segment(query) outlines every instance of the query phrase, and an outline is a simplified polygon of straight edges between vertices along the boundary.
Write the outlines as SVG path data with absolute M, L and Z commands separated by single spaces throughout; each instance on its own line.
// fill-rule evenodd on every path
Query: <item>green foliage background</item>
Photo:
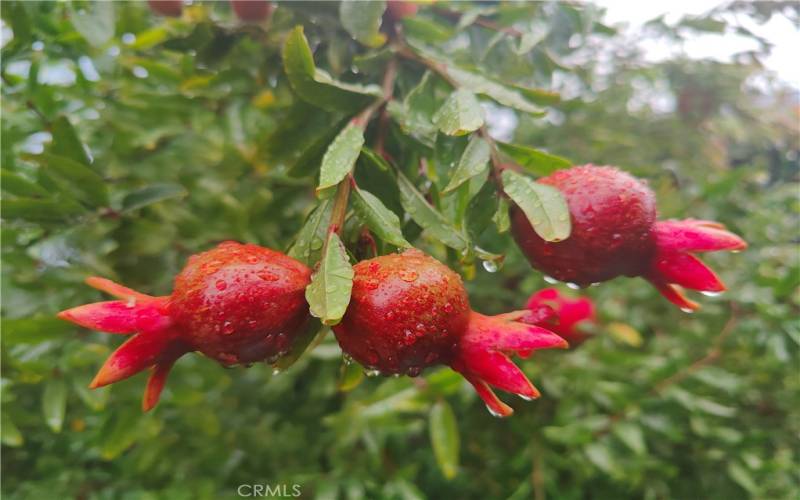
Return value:
M 410 44 L 432 47 L 448 66 L 490 76 L 549 111 L 545 118 L 490 105 L 488 115 L 518 120 L 512 141 L 583 163 L 614 164 L 647 179 L 658 194 L 661 217 L 717 219 L 751 243 L 746 253 L 707 255 L 731 290 L 719 298 L 700 297 L 704 308 L 690 317 L 674 308 L 641 280 L 622 279 L 577 292 L 595 299 L 600 315 L 596 338 L 569 352 L 541 352 L 521 365 L 544 393 L 536 402 L 513 401 L 516 414 L 506 421 L 491 418 L 469 386 L 450 369 L 428 370 L 420 379 L 366 378 L 344 365 L 331 335 L 288 370 L 274 375 L 267 365 L 227 370 L 197 355 L 179 361 L 160 405 L 148 415 L 139 412 L 143 376 L 92 392 L 85 387 L 120 338 L 73 327 L 53 318 L 62 309 L 103 298 L 81 283 L 88 274 L 105 276 L 147 293 L 165 294 L 188 256 L 229 238 L 287 250 L 317 202 L 314 189 L 322 154 L 350 117 L 372 98 L 325 84 L 298 90 L 288 84 L 281 49 L 295 26 L 302 25 L 317 65 L 340 82 L 378 85 L 391 53 L 376 39 L 369 12 L 342 26 L 337 2 L 280 2 L 268 27 L 238 23 L 226 2 L 194 2 L 179 20 L 154 17 L 143 2 L 2 2 L 2 18 L 14 36 L 3 45 L 2 72 L 2 314 L 2 491 L 4 498 L 235 498 L 238 484 L 301 484 L 304 498 L 796 498 L 800 481 L 798 348 L 800 343 L 798 236 L 798 93 L 773 80 L 759 65 L 770 48 L 736 22 L 734 14 L 762 22 L 777 15 L 799 22 L 796 3 L 740 3 L 670 24 L 660 18 L 647 25 L 643 38 L 661 37 L 677 44 L 688 36 L 725 33 L 751 37 L 759 47 L 729 63 L 683 59 L 647 62 L 637 42 L 602 22 L 602 12 L 587 3 L 436 3 L 402 25 Z M 469 208 L 440 193 L 451 177 L 447 166 L 468 140 L 437 133 L 432 116 L 453 90 L 414 60 L 401 59 L 385 145 L 397 165 L 471 244 L 465 256 L 445 248 L 430 230 L 423 232 L 404 212 L 392 173 L 366 152 L 356 165 L 356 180 L 401 218 L 405 238 L 464 273 L 474 309 L 489 313 L 520 308 L 530 292 L 548 285 L 526 263 L 494 213 L 496 200 L 478 175 L 458 193 L 478 194 Z M 506 257 L 497 273 L 485 272 L 472 245 Z M 361 222 L 351 215 L 343 239 L 358 258 Z M 531 174 L 557 166 L 559 161 L 531 156 Z M 372 148 L 378 133 L 374 123 L 365 137 Z M 310 239 L 307 250 L 317 254 L 322 240 Z M 535 89 L 561 90 L 561 100 Z M 419 158 L 428 158 L 428 170 L 420 173 Z M 394 247 L 378 240 L 383 253 Z

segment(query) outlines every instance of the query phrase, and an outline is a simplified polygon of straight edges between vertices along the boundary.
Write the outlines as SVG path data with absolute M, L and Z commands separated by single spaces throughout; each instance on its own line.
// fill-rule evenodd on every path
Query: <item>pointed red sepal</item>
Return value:
M 114 383 L 129 377 L 152 366 L 163 359 L 174 347 L 177 337 L 172 330 L 162 330 L 161 331 L 140 333 L 133 336 L 112 353 L 106 361 L 89 386 L 92 389 Z
M 573 347 L 585 341 L 590 335 L 580 330 L 581 324 L 595 322 L 596 317 L 594 304 L 591 299 L 584 297 L 574 299 L 564 295 L 558 290 L 554 288 L 545 288 L 531 295 L 526 306 L 531 312 L 531 319 L 541 315 L 542 308 L 546 308 L 552 311 L 551 315 L 543 317 L 539 320 L 531 323 L 551 330 L 567 340 Z M 528 322 L 527 316 L 523 321 Z
M 692 312 L 700 308 L 699 304 L 687 298 L 683 293 L 679 286 L 670 284 L 653 278 L 648 278 L 651 283 L 655 286 L 661 295 L 685 312 Z
M 146 386 L 142 403 L 142 410 L 145 412 L 149 411 L 156 406 L 167 380 L 168 375 L 176 360 L 189 351 L 182 344 L 173 344 L 173 347 L 166 352 L 161 360 L 153 367 Z
M 166 311 L 166 297 L 150 298 L 145 301 L 135 301 L 127 302 L 119 300 L 102 302 L 83 305 L 60 312 L 58 317 L 89 329 L 113 333 L 128 334 L 138 332 L 147 332 L 165 329 L 170 326 L 171 321 Z
M 733 251 L 739 251 L 747 248 L 747 243 L 737 235 L 726 230 L 722 224 L 711 221 L 689 219 L 685 220 L 673 220 L 659 221 L 654 224 L 654 232 L 656 240 L 656 245 L 659 252 L 701 252 L 726 250 Z
M 119 299 L 133 302 L 138 301 L 146 301 L 155 299 L 156 297 L 141 293 L 118 284 L 108 279 L 94 276 L 92 277 L 86 278 L 85 283 L 94 288 L 107 293 Z
M 507 416 L 513 412 L 511 408 L 499 401 L 489 385 L 518 395 L 526 399 L 532 399 L 539 396 L 539 392 L 516 365 L 509 359 L 510 355 L 529 355 L 533 350 L 552 348 L 567 348 L 567 341 L 545 328 L 512 320 L 524 317 L 525 311 L 490 317 L 472 311 L 467 331 L 460 341 L 454 358 L 451 363 L 452 368 L 460 373 L 472 384 L 491 412 L 499 416 Z
M 725 290 L 725 286 L 713 271 L 696 257 L 687 253 L 660 253 L 654 260 L 651 271 L 663 281 L 667 283 L 676 284 L 689 289 L 712 292 L 721 292 Z

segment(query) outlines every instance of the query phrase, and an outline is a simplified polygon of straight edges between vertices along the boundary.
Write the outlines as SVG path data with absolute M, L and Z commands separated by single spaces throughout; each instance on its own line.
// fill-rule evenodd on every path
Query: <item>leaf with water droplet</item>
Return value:
M 483 110 L 479 102 L 473 93 L 464 89 L 459 89 L 452 93 L 439 110 L 434 114 L 433 119 L 439 130 L 448 135 L 455 136 L 465 135 L 476 130 L 484 124 Z
M 354 273 L 345 248 L 339 237 L 335 232 L 331 232 L 328 237 L 327 246 L 320 262 L 319 268 L 313 275 L 310 283 L 306 289 L 305 295 L 310 307 L 310 311 L 313 316 L 320 318 L 324 325 L 335 325 L 340 321 L 350 301 Z
M 352 191 L 355 210 L 358 214 L 366 223 L 369 228 L 381 239 L 391 244 L 400 247 L 409 248 L 413 246 L 403 237 L 400 225 L 400 221 L 397 215 L 386 207 L 377 197 L 367 191 L 356 188 Z
M 502 175 L 504 190 L 508 195 L 523 211 L 537 234 L 546 241 L 561 241 L 569 237 L 571 230 L 571 223 L 567 203 L 562 193 L 554 187 L 538 183 L 532 179 L 510 170 L 505 170 Z
M 570 167 L 574 163 L 567 159 L 529 147 L 510 143 L 496 142 L 499 150 L 511 158 L 517 164 L 534 174 L 544 176 L 548 175 L 557 170 Z
M 334 186 L 343 180 L 352 170 L 364 144 L 364 130 L 360 127 L 351 123 L 340 132 L 327 149 L 322 159 L 319 184 L 317 188 L 318 193 L 323 190 Z
M 320 202 L 320 204 L 311 212 L 287 253 L 288 255 L 301 261 L 309 265 L 319 260 L 319 250 L 323 247 L 322 242 L 325 238 L 331 214 L 332 202 L 329 198 Z
M 386 3 L 383 1 L 373 1 L 367 2 L 352 0 L 345 0 L 340 3 L 339 8 L 339 15 L 342 25 L 349 34 L 355 39 L 364 45 L 371 47 L 379 47 L 385 43 L 386 37 L 380 30 L 383 14 L 386 8 Z
M 477 136 L 473 136 L 463 153 L 443 193 L 451 192 L 472 178 L 480 174 L 486 170 L 490 157 L 490 146 L 485 140 Z
M 401 204 L 414 221 L 426 230 L 433 237 L 444 244 L 458 251 L 463 251 L 468 248 L 469 242 L 465 236 L 448 222 L 440 212 L 433 208 L 411 182 L 403 174 L 398 174 L 398 184 L 401 196 Z

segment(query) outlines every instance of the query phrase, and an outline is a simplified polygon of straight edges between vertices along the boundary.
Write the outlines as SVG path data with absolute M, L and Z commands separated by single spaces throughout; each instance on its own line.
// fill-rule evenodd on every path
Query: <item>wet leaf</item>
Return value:
M 345 0 L 340 3 L 339 10 L 339 14 L 342 25 L 351 36 L 364 45 L 371 47 L 379 47 L 385 43 L 386 37 L 380 30 L 383 14 L 386 8 L 386 2 L 382 1 L 372 1 L 366 2 L 354 0 Z
M 364 136 L 363 129 L 351 123 L 345 127 L 328 147 L 322 159 L 319 184 L 317 188 L 318 192 L 336 185 L 344 179 L 352 170 L 364 144 Z
M 470 141 L 463 153 L 455 170 L 452 174 L 449 182 L 443 192 L 446 193 L 452 191 L 471 179 L 485 171 L 490 160 L 490 145 L 482 138 L 478 136 L 474 136 Z
M 433 116 L 433 120 L 436 125 L 443 133 L 453 136 L 460 136 L 475 131 L 484 124 L 483 111 L 477 99 L 473 93 L 467 90 L 459 89 L 452 93 L 445 103 Z
M 395 246 L 409 248 L 413 246 L 403 237 L 400 221 L 397 215 L 386 207 L 379 199 L 367 191 L 355 188 L 352 193 L 355 210 L 363 218 L 370 230 L 374 232 L 379 238 Z
M 465 236 L 449 223 L 440 212 L 433 208 L 411 182 L 401 173 L 398 177 L 398 184 L 401 196 L 401 202 L 404 208 L 415 222 L 429 232 L 431 236 L 448 246 L 459 251 L 467 250 L 469 243 Z
M 569 160 L 525 146 L 507 143 L 497 142 L 498 148 L 512 159 L 516 163 L 535 175 L 544 176 L 548 175 L 557 170 L 570 167 L 574 164 Z
M 306 298 L 309 304 L 311 314 L 319 319 L 326 325 L 335 325 L 340 321 L 345 312 L 350 300 L 354 273 L 344 246 L 336 232 L 331 232 L 328 237 L 328 243 L 317 271 L 313 274 L 311 282 L 306 289 Z
M 561 241 L 569 237 L 571 230 L 571 224 L 568 206 L 561 192 L 551 186 L 537 183 L 531 179 L 515 172 L 506 169 L 502 175 L 504 190 L 509 196 L 523 211 L 537 234 L 546 241 L 556 242 Z

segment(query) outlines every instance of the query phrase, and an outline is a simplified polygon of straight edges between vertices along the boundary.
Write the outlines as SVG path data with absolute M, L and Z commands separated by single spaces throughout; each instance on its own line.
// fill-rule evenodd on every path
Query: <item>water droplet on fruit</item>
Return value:
M 701 291 L 700 293 L 705 296 L 712 297 L 716 297 L 721 295 L 724 293 L 721 291 Z
M 485 270 L 490 273 L 494 273 L 497 272 L 498 268 L 497 264 L 493 261 L 492 261 L 487 260 L 482 262 L 482 265 Z
M 404 342 L 406 345 L 410 345 L 414 343 L 416 339 L 416 337 L 414 333 L 410 330 L 404 330 Z
M 385 316 L 386 321 L 390 321 L 394 320 L 395 316 L 395 313 L 392 311 L 388 311 Z
M 543 278 L 544 281 L 550 284 L 554 284 L 558 283 L 558 280 L 550 276 L 546 275 L 544 275 Z
M 259 278 L 260 278 L 265 281 L 276 281 L 280 278 L 277 275 L 268 271 L 265 270 L 258 273 Z
M 612 239 L 616 240 L 620 240 L 618 239 L 622 238 L 622 235 L 618 233 L 614 233 L 612 236 Z
M 416 271 L 410 270 L 402 270 L 404 271 L 400 271 L 399 275 L 402 280 L 408 282 L 412 282 L 416 281 L 418 277 L 418 273 Z
M 411 377 L 415 377 L 419 376 L 422 371 L 422 367 L 416 366 L 412 366 L 407 369 L 406 374 Z
M 378 288 L 379 284 L 378 280 L 374 279 L 368 279 L 365 283 L 365 287 L 370 290 L 374 290 Z
M 373 377 L 377 376 L 381 374 L 380 370 L 374 369 L 369 369 L 364 371 L 365 375 L 369 377 Z
M 250 255 L 245 258 L 246 262 L 253 264 L 258 262 L 258 257 L 254 255 Z
M 580 285 L 579 285 L 575 283 L 569 282 L 565 285 L 569 288 L 575 290 L 577 290 L 581 288 Z
M 222 332 L 223 335 L 229 335 L 233 333 L 234 333 L 235 329 L 234 325 L 229 321 L 225 321 L 223 325 Z
M 226 289 L 227 287 L 227 283 L 223 280 L 217 280 L 215 284 L 215 288 L 220 291 L 222 291 Z
M 444 311 L 449 314 L 453 312 L 454 308 L 454 307 L 451 303 L 447 302 L 449 303 L 445 303 L 443 307 Z
M 126 307 L 128 308 L 132 308 L 135 307 L 136 303 L 136 301 L 135 297 L 129 297 L 129 298 L 126 303 Z

